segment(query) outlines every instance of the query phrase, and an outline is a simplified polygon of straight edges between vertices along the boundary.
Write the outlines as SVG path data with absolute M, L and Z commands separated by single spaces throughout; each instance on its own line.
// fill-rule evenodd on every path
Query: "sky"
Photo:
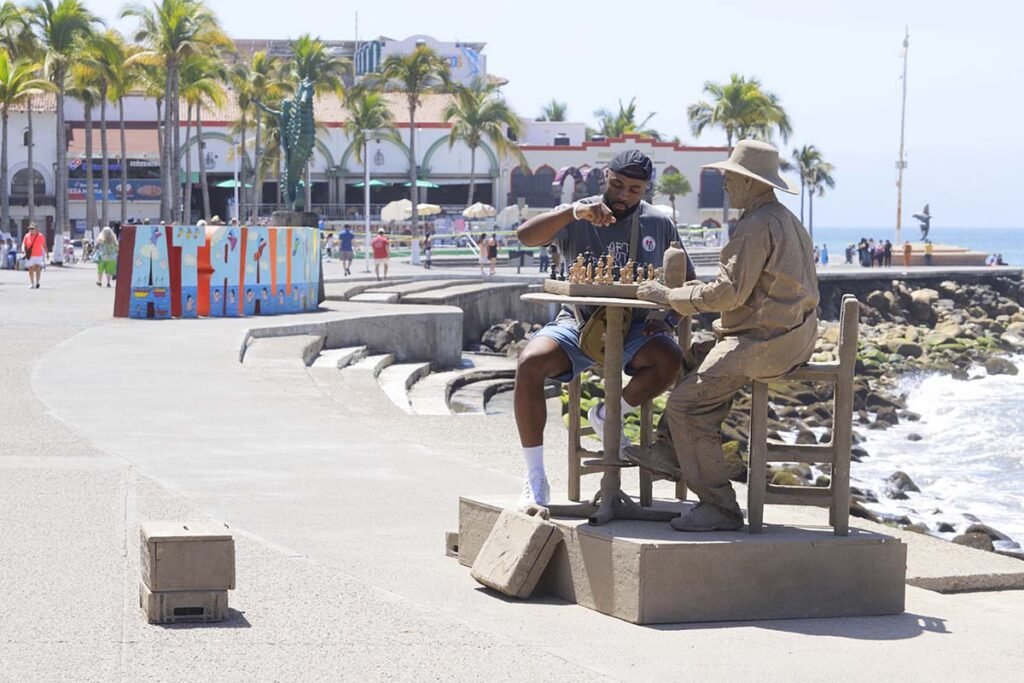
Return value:
M 709 131 L 695 138 L 686 119 L 687 106 L 701 99 L 705 81 L 727 81 L 731 72 L 760 79 L 765 88 L 779 96 L 794 125 L 789 141 L 776 140 L 784 155 L 805 144 L 814 144 L 835 168 L 836 188 L 815 199 L 814 222 L 817 226 L 891 228 L 896 222 L 896 163 L 899 141 L 903 33 L 910 30 L 903 225 L 917 225 L 910 216 L 930 203 L 934 227 L 1024 227 L 1014 205 L 1023 180 L 1024 138 L 1019 121 L 1024 100 L 1019 71 L 1024 62 L 1024 41 L 1020 36 L 1024 7 L 1013 1 L 833 0 L 708 0 L 704 3 L 520 0 L 513 2 L 387 0 L 324 3 L 320 0 L 289 0 L 284 4 L 247 0 L 207 0 L 228 33 L 235 38 L 290 38 L 308 32 L 326 39 L 354 39 L 357 12 L 360 39 L 428 34 L 439 40 L 484 42 L 489 72 L 509 79 L 504 95 L 520 114 L 533 117 L 553 97 L 568 104 L 569 119 L 593 123 L 596 108 L 615 109 L 635 96 L 641 116 L 655 112 L 650 124 L 668 137 L 699 145 L 725 144 L 724 134 Z M 117 28 L 130 29 L 131 23 L 116 20 L 123 1 L 85 0 L 87 6 Z M 998 105 L 986 114 L 983 103 Z M 786 201 L 798 209 L 799 199 Z

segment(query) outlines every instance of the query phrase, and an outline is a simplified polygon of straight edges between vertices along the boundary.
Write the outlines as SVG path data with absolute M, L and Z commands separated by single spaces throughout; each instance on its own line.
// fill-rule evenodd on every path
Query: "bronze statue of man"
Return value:
M 778 150 L 764 142 L 741 140 L 728 160 L 706 166 L 725 171 L 725 184 L 732 206 L 745 210 L 720 257 L 720 275 L 711 282 L 690 281 L 672 290 L 657 282 L 643 282 L 638 291 L 638 298 L 659 302 L 686 316 L 712 312 L 722 314 L 714 326 L 716 341 L 710 348 L 694 349 L 696 361 L 672 391 L 659 430 L 659 439 L 651 449 L 626 448 L 625 458 L 677 480 L 684 474 L 687 486 L 699 497 L 699 504 L 670 523 L 679 531 L 737 530 L 743 526 L 743 517 L 725 467 L 720 431 L 736 393 L 752 379 L 768 380 L 785 374 L 811 357 L 817 333 L 818 288 L 811 239 L 797 218 L 777 200 L 774 189 L 796 194 L 797 188 L 779 174 Z

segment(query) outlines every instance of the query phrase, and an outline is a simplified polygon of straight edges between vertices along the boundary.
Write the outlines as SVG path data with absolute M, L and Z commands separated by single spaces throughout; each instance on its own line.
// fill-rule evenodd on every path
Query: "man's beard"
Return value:
M 640 202 L 633 206 L 620 210 L 617 209 L 609 200 L 607 196 L 604 197 L 604 202 L 611 210 L 617 222 L 632 215 L 632 213 L 639 207 Z M 626 206 L 625 202 L 621 202 L 622 206 Z

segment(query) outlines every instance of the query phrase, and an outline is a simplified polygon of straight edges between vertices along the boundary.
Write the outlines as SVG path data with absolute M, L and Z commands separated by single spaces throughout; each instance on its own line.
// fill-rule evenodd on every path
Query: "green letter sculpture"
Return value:
M 308 79 L 303 79 L 294 97 L 284 100 L 280 111 L 275 111 L 257 101 L 257 106 L 277 118 L 279 127 L 284 159 L 284 168 L 282 178 L 285 202 L 292 211 L 304 211 L 304 192 L 298 192 L 305 166 L 311 156 L 315 140 L 315 126 L 313 114 L 313 83 Z

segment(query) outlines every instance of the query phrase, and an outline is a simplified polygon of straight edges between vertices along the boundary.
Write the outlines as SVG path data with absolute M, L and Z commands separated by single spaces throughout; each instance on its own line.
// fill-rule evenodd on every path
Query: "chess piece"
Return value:
M 552 264 L 550 270 L 550 280 L 557 281 L 558 279 L 557 264 Z
M 593 262 L 587 264 L 585 273 L 584 284 L 594 284 L 594 266 Z
M 560 264 L 560 273 L 559 280 L 564 282 L 566 279 L 566 264 L 564 258 Z

